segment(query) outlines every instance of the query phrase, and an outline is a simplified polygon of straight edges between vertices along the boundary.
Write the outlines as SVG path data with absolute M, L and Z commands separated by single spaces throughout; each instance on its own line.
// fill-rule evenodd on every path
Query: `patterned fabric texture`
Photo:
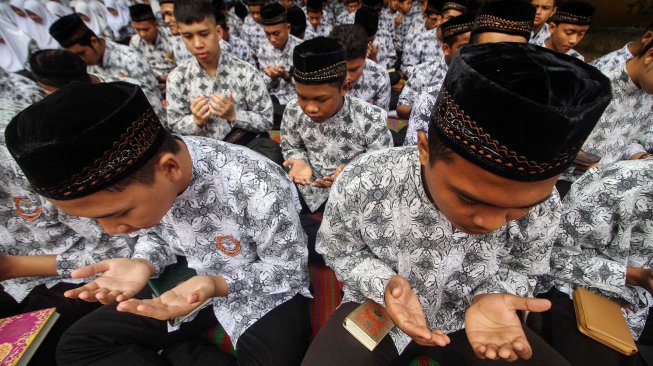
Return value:
M 46 95 L 41 88 L 33 81 L 18 74 L 12 73 L 0 68 L 0 100 L 10 101 L 27 106 L 40 100 Z M 2 138 L 4 140 L 4 132 Z
M 418 97 L 426 88 L 431 86 L 435 89 L 437 84 L 440 88 L 448 71 L 448 67 L 443 58 L 431 61 L 417 65 L 413 70 L 412 75 L 405 84 L 399 97 L 398 105 L 415 106 Z
M 535 32 L 531 32 L 531 37 L 529 41 L 529 43 L 537 45 L 541 45 L 546 39 L 550 37 L 549 27 L 546 21 L 543 25 L 542 29 L 536 34 L 533 33 Z
M 176 52 L 181 52 L 178 41 L 172 36 L 167 28 L 159 27 L 157 36 L 153 44 L 145 41 L 137 34 L 133 35 L 130 41 L 129 46 L 144 55 L 150 65 L 151 69 L 157 77 L 166 75 L 177 66 Z
M 441 43 L 436 37 L 437 28 L 419 33 L 413 39 L 406 45 L 402 59 L 402 69 L 409 77 L 413 75 L 413 70 L 419 65 L 427 62 L 443 60 L 444 56 Z
M 273 80 L 262 71 L 267 66 L 276 66 L 274 67 L 284 66 L 285 70 L 289 72 L 293 62 L 293 49 L 303 41 L 299 38 L 289 35 L 288 40 L 283 50 L 279 50 L 266 40 L 260 46 L 257 53 L 259 63 L 259 67 L 262 73 L 266 85 L 270 94 L 276 96 L 279 100 L 280 104 L 284 105 L 296 97 L 294 83 L 291 78 L 290 83 L 282 79 Z
M 431 115 L 434 110 L 436 101 L 442 85 L 444 78 L 440 78 L 439 82 L 435 82 L 429 86 L 418 96 L 417 101 L 413 106 L 409 120 L 407 133 L 404 142 L 403 146 L 412 146 L 417 144 L 417 137 L 420 130 L 428 132 L 428 129 Z
M 591 62 L 591 65 L 602 71 L 605 70 L 607 71 L 625 63 L 629 59 L 633 57 L 628 48 L 629 44 L 627 44 L 622 48 L 601 57 Z
M 352 87 L 348 93 L 352 96 L 363 100 L 371 104 L 378 106 L 387 111 L 389 109 L 391 88 L 389 74 L 383 67 L 373 61 L 366 58 L 362 75 Z

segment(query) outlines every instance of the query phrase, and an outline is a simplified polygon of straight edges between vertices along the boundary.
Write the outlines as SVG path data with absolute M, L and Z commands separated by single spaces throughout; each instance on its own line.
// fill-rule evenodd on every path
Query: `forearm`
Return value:
M 58 276 L 56 265 L 56 255 L 15 256 L 5 255 L 0 255 L 0 280 L 4 280 L 23 277 L 42 276 Z
M 626 285 L 645 287 L 653 277 L 652 269 L 639 268 L 635 267 L 626 267 Z

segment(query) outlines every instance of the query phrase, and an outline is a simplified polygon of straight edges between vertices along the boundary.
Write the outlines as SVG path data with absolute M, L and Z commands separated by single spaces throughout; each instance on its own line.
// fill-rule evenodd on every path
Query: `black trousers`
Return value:
M 79 287 L 82 284 L 71 284 L 62 282 L 49 289 L 44 285 L 36 286 L 22 302 L 18 303 L 9 295 L 3 291 L 0 294 L 0 318 L 7 317 L 23 313 L 55 307 L 60 316 L 47 335 L 33 356 L 30 362 L 31 365 L 56 365 L 54 356 L 57 344 L 65 330 L 79 319 L 97 309 L 102 304 L 91 303 L 80 300 L 67 298 L 62 294 L 67 290 Z
M 372 353 L 350 334 L 342 325 L 344 318 L 360 304 L 349 302 L 341 305 L 334 313 L 317 335 L 306 354 L 302 364 L 306 366 L 337 365 L 375 366 L 388 365 L 407 365 L 419 355 L 426 355 L 437 361 L 442 366 L 452 365 L 456 366 L 463 365 L 548 365 L 563 366 L 569 364 L 543 340 L 525 326 L 524 331 L 533 350 L 533 356 L 530 361 L 520 360 L 512 362 L 477 359 L 467 339 L 464 329 L 453 333 L 449 335 L 451 343 L 445 347 L 428 347 L 420 346 L 412 341 L 400 356 L 390 336 L 386 336 Z
M 209 341 L 203 332 L 218 324 L 211 306 L 200 311 L 192 321 L 184 324 L 175 332 L 168 332 L 166 322 L 129 313 L 117 312 L 115 304 L 104 306 L 79 321 L 64 334 L 57 350 L 57 361 L 62 365 L 70 366 L 81 365 L 107 366 L 150 365 L 211 365 L 215 366 L 230 365 L 298 365 L 306 350 L 311 332 L 308 305 L 308 300 L 299 295 L 278 306 L 253 324 L 239 338 L 236 346 L 238 358 L 222 352 Z
M 549 299 L 552 303 L 552 308 L 546 312 L 537 314 L 533 313 L 529 315 L 528 323 L 540 324 L 542 337 L 548 342 L 574 366 L 588 366 L 603 365 L 607 366 L 618 365 L 645 365 L 639 354 L 628 357 L 590 338 L 578 331 L 573 302 L 568 295 L 554 288 L 550 291 L 537 297 Z M 647 329 L 642 336 L 650 335 L 651 329 Z

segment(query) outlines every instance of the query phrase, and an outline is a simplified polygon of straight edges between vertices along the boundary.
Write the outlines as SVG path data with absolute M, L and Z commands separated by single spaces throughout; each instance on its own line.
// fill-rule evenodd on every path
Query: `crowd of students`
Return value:
M 529 364 L 540 365 L 645 365 L 646 355 L 625 356 L 579 332 L 571 292 L 582 286 L 619 303 L 633 337 L 642 347 L 653 345 L 649 317 L 653 288 L 653 26 L 622 48 L 588 63 L 575 48 L 590 29 L 595 9 L 588 1 L 488 0 L 476 8 L 464 0 L 333 0 L 224 2 L 220 0 L 99 1 L 15 0 L 0 2 L 0 130 L 0 317 L 56 306 L 61 317 L 32 360 L 33 365 L 404 365 L 423 354 L 443 365 Z M 309 264 L 330 267 L 344 284 L 342 303 L 311 341 Z M 343 328 L 343 319 L 367 298 L 384 305 L 395 326 L 372 352 Z M 182 256 L 197 275 L 155 298 L 145 284 Z M 222 352 L 202 334 L 219 323 L 230 337 L 238 356 Z M 407 119 L 406 136 L 389 131 L 388 115 Z M 180 325 L 167 320 L 190 314 Z M 270 137 L 278 129 L 280 144 Z

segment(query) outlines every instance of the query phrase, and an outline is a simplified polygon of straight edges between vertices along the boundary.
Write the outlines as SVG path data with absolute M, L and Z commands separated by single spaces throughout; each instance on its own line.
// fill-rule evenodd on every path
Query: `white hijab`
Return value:
M 14 12 L 15 23 L 19 29 L 26 31 L 24 32 L 28 32 L 34 22 L 26 16 L 24 17 L 19 16 Z M 21 10 L 24 12 L 23 0 L 10 0 L 9 4 L 12 6 Z
M 72 13 L 72 10 L 70 8 L 55 1 L 46 1 L 45 6 L 50 13 L 51 13 L 58 19 L 64 16 Z
M 125 23 L 125 18 L 122 11 L 121 6 L 119 6 L 115 0 L 105 0 L 105 6 L 107 9 L 106 15 L 107 19 L 107 24 L 112 30 L 116 38 L 119 37 L 121 29 L 128 25 L 128 21 Z M 116 10 L 118 14 L 115 16 L 108 11 L 109 8 Z
M 101 38 L 105 29 L 106 29 L 106 25 L 91 9 L 89 4 L 85 2 L 81 1 L 77 1 L 75 5 L 75 9 L 76 13 L 84 15 L 89 18 L 89 22 L 85 22 L 89 29 L 93 31 L 96 35 Z
M 0 67 L 10 72 L 14 72 L 22 70 L 25 68 L 24 66 L 28 60 L 29 52 L 29 43 L 31 40 L 29 36 L 12 24 L 0 19 L 0 36 L 4 41 L 4 43 L 0 43 Z
M 49 32 L 50 25 L 56 20 L 54 16 L 47 9 L 43 4 L 36 0 L 27 0 L 24 5 L 24 9 L 29 11 L 39 16 L 42 20 L 41 24 L 31 21 L 31 26 L 28 34 L 36 41 L 40 49 L 54 49 L 59 48 L 59 44 L 51 36 Z
M 14 26 L 17 26 L 17 16 L 8 3 L 0 3 L 0 20 L 2 20 Z

